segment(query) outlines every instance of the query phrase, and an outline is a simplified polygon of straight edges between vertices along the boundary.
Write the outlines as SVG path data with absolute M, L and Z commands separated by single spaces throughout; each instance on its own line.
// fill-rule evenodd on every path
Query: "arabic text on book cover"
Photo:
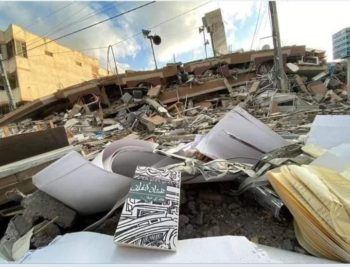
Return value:
M 147 248 L 170 250 L 176 250 L 176 246 L 178 235 L 179 202 L 180 190 L 180 181 L 181 173 L 174 171 L 149 167 L 137 167 L 130 191 L 124 205 L 115 234 L 114 242 L 120 245 L 126 245 Z

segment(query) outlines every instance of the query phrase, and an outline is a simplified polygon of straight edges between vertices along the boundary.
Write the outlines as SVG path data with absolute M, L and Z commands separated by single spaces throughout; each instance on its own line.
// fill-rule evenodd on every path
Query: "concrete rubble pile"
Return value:
M 289 83 L 289 92 L 282 92 L 276 88 L 273 67 L 268 64 L 228 64 L 224 58 L 203 66 L 196 62 L 191 65 L 177 66 L 166 84 L 150 85 L 150 81 L 159 75 L 151 73 L 143 83 L 114 87 L 117 95 L 111 100 L 106 79 L 101 95 L 97 94 L 94 82 L 71 88 L 47 100 L 31 104 L 0 119 L 2 141 L 9 147 L 14 142 L 22 142 L 25 148 L 29 139 L 20 136 L 41 134 L 46 137 L 31 138 L 34 147 L 29 155 L 20 150 L 17 156 L 0 166 L 0 189 L 3 194 L 0 211 L 3 237 L 0 241 L 0 256 L 7 260 L 29 260 L 44 249 L 55 251 L 61 240 L 75 234 L 81 240 L 85 231 L 113 235 L 126 198 L 133 183 L 135 170 L 139 166 L 181 172 L 180 214 L 178 219 L 180 244 L 197 241 L 190 238 L 232 235 L 246 237 L 252 242 L 295 252 L 307 262 L 307 254 L 336 261 L 350 262 L 347 227 L 348 186 L 343 178 L 348 176 L 349 157 L 345 156 L 350 128 L 346 126 L 350 111 L 347 95 L 344 70 L 340 65 L 327 67 L 324 62 L 324 52 L 304 48 L 302 57 L 291 55 L 285 66 Z M 315 197 L 317 187 L 308 184 L 305 177 L 318 175 L 327 188 L 322 193 L 322 198 Z M 309 236 L 307 227 L 301 224 L 302 220 L 309 220 L 315 223 L 310 226 L 315 233 L 319 231 L 332 240 L 314 239 Z M 328 203 L 334 203 L 343 214 L 336 216 L 331 209 L 319 214 L 317 209 L 320 205 L 326 211 Z M 282 257 L 273 259 L 274 251 L 265 262 L 286 262 Z M 132 72 L 117 79 L 137 80 Z M 297 182 L 308 188 L 295 197 L 295 190 L 301 189 Z M 41 248 L 28 258 L 24 257 L 30 249 Z M 327 177 L 334 177 L 340 181 L 335 187 Z M 336 122 L 328 129 L 324 118 Z M 311 262 L 322 262 L 322 258 L 310 258 Z M 163 71 L 174 70 L 173 66 L 167 66 Z M 342 183 L 347 185 L 341 191 L 338 185 Z M 306 62 L 317 57 L 317 63 Z M 336 127 L 343 124 L 343 129 L 338 132 Z M 56 242 L 59 235 L 65 236 Z

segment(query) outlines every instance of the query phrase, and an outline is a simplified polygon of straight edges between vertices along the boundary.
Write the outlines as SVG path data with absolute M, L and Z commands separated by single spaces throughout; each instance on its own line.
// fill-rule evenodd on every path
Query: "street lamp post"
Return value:
M 157 69 L 158 69 L 157 63 L 154 50 L 153 43 L 156 45 L 159 45 L 161 43 L 161 39 L 160 36 L 156 35 L 150 35 L 151 30 L 144 30 L 143 28 L 142 32 L 145 38 L 148 38 L 150 40 L 152 52 L 154 60 L 156 70 Z

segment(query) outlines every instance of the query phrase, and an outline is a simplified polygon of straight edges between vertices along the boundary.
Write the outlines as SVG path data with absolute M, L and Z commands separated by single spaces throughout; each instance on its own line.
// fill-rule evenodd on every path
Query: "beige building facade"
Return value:
M 55 92 L 60 89 L 79 83 L 107 75 L 107 71 L 100 67 L 97 59 L 86 55 L 80 52 L 61 45 L 56 42 L 52 42 L 48 39 L 23 30 L 21 27 L 11 24 L 6 31 L 0 31 L 0 52 L 2 56 L 16 102 L 32 101 L 38 98 L 46 96 Z M 8 104 L 8 99 L 1 80 L 0 83 L 0 105 Z

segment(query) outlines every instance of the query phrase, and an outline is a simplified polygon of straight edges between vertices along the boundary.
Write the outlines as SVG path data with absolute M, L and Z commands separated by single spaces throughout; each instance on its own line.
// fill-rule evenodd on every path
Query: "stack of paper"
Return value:
M 137 167 L 131 187 L 123 208 L 116 231 L 114 241 L 120 245 L 169 250 L 176 250 L 176 244 L 178 237 L 179 202 L 180 192 L 180 183 L 181 173 L 179 172 L 148 167 Z
M 310 253 L 317 256 L 339 261 L 350 262 L 350 180 L 349 180 L 336 171 L 313 165 L 305 165 L 301 166 L 289 165 L 268 172 L 269 180 L 276 191 L 293 215 L 295 220 L 295 228 L 296 236 L 300 244 Z

